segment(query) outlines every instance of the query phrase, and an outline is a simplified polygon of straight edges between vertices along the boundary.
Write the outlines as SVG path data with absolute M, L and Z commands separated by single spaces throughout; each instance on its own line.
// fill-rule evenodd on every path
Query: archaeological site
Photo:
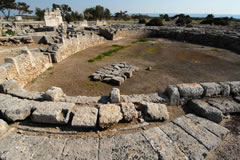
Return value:
M 33 2 L 34 6 L 30 6 L 23 2 L 12 0 L 1 0 L 0 5 L 1 16 L 0 25 L 0 160 L 63 160 L 67 159 L 88 160 L 149 160 L 231 160 L 240 159 L 240 18 L 232 17 L 220 17 L 210 14 L 203 17 L 190 16 L 182 14 L 169 15 L 165 14 L 158 15 L 132 14 L 125 11 L 110 13 L 110 9 L 99 6 L 85 9 L 81 14 L 65 4 L 60 5 L 45 1 L 47 7 L 43 9 L 38 8 L 40 2 Z M 80 5 L 86 2 L 71 2 L 68 3 Z

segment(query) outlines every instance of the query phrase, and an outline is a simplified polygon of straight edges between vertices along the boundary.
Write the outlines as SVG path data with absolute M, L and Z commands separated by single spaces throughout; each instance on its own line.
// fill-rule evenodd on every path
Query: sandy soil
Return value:
M 100 46 L 87 49 L 72 56 L 59 63 L 54 65 L 54 67 L 46 72 L 26 87 L 26 88 L 30 90 L 45 91 L 52 86 L 61 87 L 67 95 L 84 95 L 88 96 L 101 95 L 108 95 L 113 86 L 102 82 L 93 82 L 87 77 L 102 67 L 119 62 L 125 62 L 139 67 L 140 71 L 134 74 L 134 76 L 123 83 L 123 85 L 119 87 L 122 94 L 126 94 L 151 93 L 157 91 L 163 91 L 170 84 L 193 82 L 222 81 L 230 81 L 239 80 L 240 70 L 240 56 L 230 51 L 186 43 L 181 42 L 177 42 L 161 39 L 154 39 L 151 41 L 144 43 L 137 43 L 133 44 L 134 39 L 126 39 L 118 41 L 110 42 Z M 103 52 L 113 48 L 113 44 L 128 46 L 124 49 L 114 54 L 110 57 L 107 57 L 100 61 L 97 61 L 93 63 L 88 63 L 88 60 L 99 55 Z M 144 70 L 149 66 L 152 66 L 152 71 L 148 71 Z

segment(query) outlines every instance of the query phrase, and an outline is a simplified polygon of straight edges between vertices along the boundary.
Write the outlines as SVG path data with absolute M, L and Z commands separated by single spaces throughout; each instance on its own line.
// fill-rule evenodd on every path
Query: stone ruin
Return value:
M 59 8 L 55 9 L 57 10 L 51 11 L 48 9 L 45 11 L 44 17 L 45 25 L 48 26 L 52 27 L 56 27 L 60 25 L 63 25 L 64 24 L 63 21 L 61 14 L 61 12 Z
M 125 62 L 121 62 L 123 63 L 112 64 L 111 66 L 107 66 L 102 68 L 96 72 L 94 73 L 90 76 L 91 80 L 96 81 L 100 81 L 105 82 L 111 84 L 120 86 L 127 78 L 131 78 L 134 72 L 136 72 L 140 69 L 138 67 L 126 64 Z
M 105 20 L 97 20 L 96 22 L 96 26 L 103 26 L 108 25 L 107 21 Z

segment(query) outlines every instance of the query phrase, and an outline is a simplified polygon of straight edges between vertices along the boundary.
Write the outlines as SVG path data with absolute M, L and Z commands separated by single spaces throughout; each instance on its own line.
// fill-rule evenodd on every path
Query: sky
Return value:
M 15 0 L 25 2 L 30 5 L 32 10 L 35 10 L 36 7 L 42 8 L 51 8 L 52 3 L 63 4 L 68 4 L 72 9 L 76 11 L 83 12 L 85 8 L 93 7 L 97 5 L 101 5 L 109 9 L 113 13 L 117 12 L 121 10 L 125 11 L 125 9 L 129 13 L 185 13 L 187 14 L 192 13 L 207 14 L 205 13 L 220 14 L 240 14 L 240 0 Z

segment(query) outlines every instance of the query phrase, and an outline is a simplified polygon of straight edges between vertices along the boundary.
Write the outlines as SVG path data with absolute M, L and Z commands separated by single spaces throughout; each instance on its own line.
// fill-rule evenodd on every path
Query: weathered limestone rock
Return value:
M 240 81 L 235 81 L 233 82 L 228 82 L 228 83 L 230 86 L 231 90 L 231 94 L 235 96 L 240 95 Z
M 198 123 L 193 122 L 193 121 L 185 116 L 183 116 L 178 118 L 174 120 L 173 119 L 173 123 L 177 125 L 181 128 L 188 134 L 195 138 L 196 140 L 202 144 L 210 151 L 216 148 L 221 142 L 221 138 L 217 137 L 217 136 L 210 132 L 206 129 L 198 125 Z M 209 123 L 211 123 L 210 121 Z
M 74 114 L 72 122 L 72 126 L 74 127 L 91 128 L 96 127 L 98 113 L 98 109 L 97 109 L 93 107 L 84 107 L 80 106 L 82 107 L 77 107 L 74 113 Z
M 24 120 L 28 117 L 30 116 L 32 108 L 33 105 L 32 105 L 31 101 L 23 100 L 13 97 L 8 97 L 3 100 L 1 100 L 0 107 L 0 117 L 2 117 L 7 120 L 7 121 L 12 122 L 19 120 Z
M 123 119 L 126 121 L 131 121 L 138 118 L 138 113 L 136 109 L 134 104 L 132 103 L 121 103 L 121 108 L 123 115 Z
M 222 86 L 219 84 L 212 82 L 210 83 L 203 83 L 199 84 L 204 88 L 204 96 L 207 97 L 215 97 L 220 96 L 220 95 L 222 91 Z
M 208 120 L 204 118 L 199 117 L 192 114 L 188 114 L 185 116 L 193 121 L 193 122 L 206 129 L 217 136 L 218 137 L 222 139 L 229 133 L 231 132 L 226 128 L 222 126 L 215 123 L 211 122 Z
M 121 110 L 119 106 L 112 104 L 107 104 L 105 105 L 100 105 L 99 110 L 99 126 L 102 128 L 107 128 L 114 124 L 119 122 L 123 117 L 122 116 Z
M 147 102 L 144 102 L 140 103 L 140 105 L 142 109 L 145 116 L 144 118 L 145 118 L 150 121 L 156 121 L 161 120 L 159 121 L 168 120 L 169 118 L 169 116 L 167 108 L 165 104 L 160 104 Z
M 175 159 L 184 160 L 188 160 L 188 159 L 185 155 L 171 139 L 158 127 L 154 127 L 143 132 L 142 133 L 146 138 L 152 146 L 154 150 L 158 152 L 161 158 L 159 158 L 165 160 L 170 159 Z
M 205 159 L 205 158 L 209 152 L 205 147 L 194 138 L 178 126 L 170 122 L 169 124 L 163 125 L 159 127 L 172 141 L 176 143 L 176 144 L 186 156 L 190 159 L 201 160 Z
M 64 96 L 64 93 L 62 89 L 58 87 L 53 87 L 47 90 L 45 95 L 47 100 L 54 101 L 56 101 L 60 98 Z
M 67 124 L 69 120 L 69 116 L 72 109 L 72 108 L 76 105 L 72 103 L 54 102 L 35 102 L 34 106 L 35 110 L 32 114 L 31 118 L 33 122 L 43 123 L 56 124 Z
M 41 101 L 42 100 L 45 98 L 45 94 L 43 92 L 29 91 L 26 90 L 22 88 L 18 88 L 8 91 L 8 94 L 12 95 L 12 96 L 24 99 L 33 100 Z
M 0 84 L 0 93 L 6 93 L 11 90 L 14 89 L 18 88 L 19 87 L 17 83 L 17 81 L 13 80 L 9 80 L 7 81 L 3 82 L 5 83 Z
M 230 94 L 231 89 L 229 84 L 226 82 L 222 82 L 218 83 L 222 86 L 222 91 L 221 95 L 224 97 L 228 97 Z
M 229 113 L 236 113 L 240 112 L 240 104 L 239 104 L 232 100 L 222 99 L 212 99 L 208 100 L 208 103 L 214 107 L 222 111 L 222 113 L 226 114 Z
M 209 105 L 209 104 L 201 100 L 193 100 L 188 103 L 188 107 L 194 111 L 194 113 L 195 113 L 200 116 L 204 117 L 217 123 L 221 122 L 222 121 L 224 116 L 223 116 L 222 112 L 218 109 Z
M 168 95 L 169 99 L 169 104 L 173 106 L 176 106 L 180 104 L 180 94 L 177 87 L 172 85 L 169 85 L 166 90 L 166 94 Z
M 8 125 L 4 120 L 0 119 L 0 137 L 4 135 L 8 130 L 9 126 Z
M 111 103 L 119 103 L 120 101 L 120 90 L 117 88 L 113 88 L 111 91 L 110 95 L 110 99 Z
M 190 84 L 181 84 L 177 85 L 178 88 L 180 93 L 180 97 L 192 99 L 196 98 L 200 98 L 203 94 L 204 93 L 204 89 L 202 88 L 200 84 L 192 83 Z
M 166 95 L 159 93 L 153 93 L 151 94 L 142 94 L 126 95 L 121 95 L 121 98 L 123 102 L 130 103 L 139 103 L 144 101 L 145 102 L 160 103 L 167 103 L 168 99 Z
M 130 159 L 143 159 L 141 160 L 150 159 L 152 160 L 159 159 L 158 153 L 154 150 L 152 146 L 149 142 L 142 134 L 138 132 L 139 133 L 124 134 L 112 137 L 105 137 L 101 139 L 100 138 L 99 159 L 102 160 L 117 159 L 121 160 Z

